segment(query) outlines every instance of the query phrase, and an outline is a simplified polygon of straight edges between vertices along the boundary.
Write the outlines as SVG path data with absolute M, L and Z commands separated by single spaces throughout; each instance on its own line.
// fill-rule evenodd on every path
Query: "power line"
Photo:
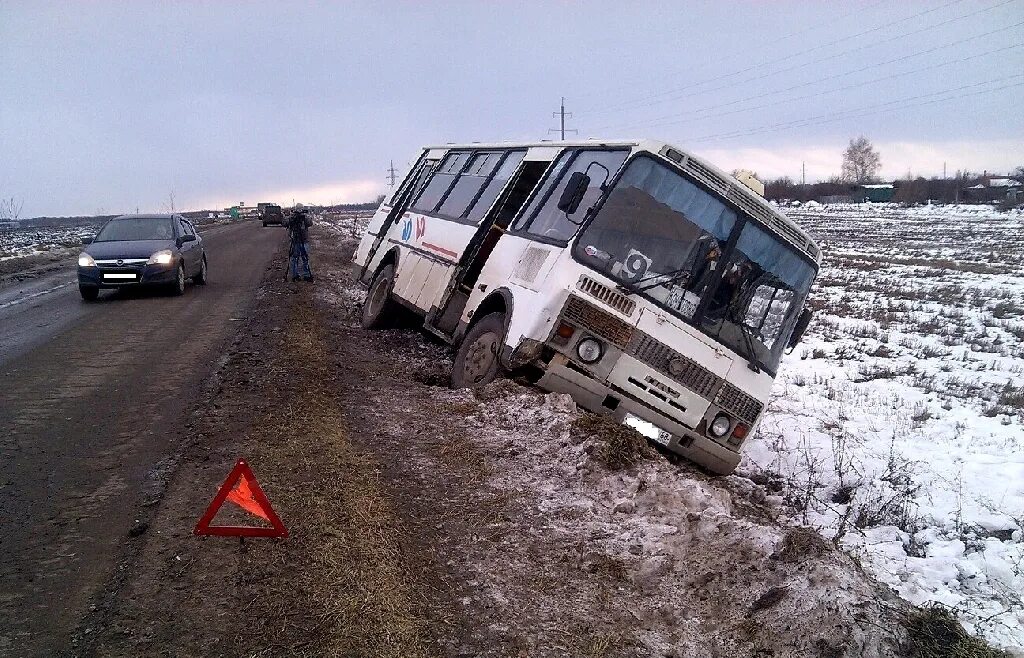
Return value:
M 975 40 L 1024 25 L 1024 21 L 1016 24 L 907 55 L 883 62 L 842 73 L 835 74 L 782 89 L 680 113 L 671 114 L 635 122 L 599 127 L 596 131 L 621 129 L 627 127 L 659 127 L 687 121 L 721 117 L 818 97 L 827 94 L 835 93 L 938 68 L 958 64 L 1013 49 L 1024 47 L 1024 44 L 1018 43 L 957 59 L 949 60 L 910 70 L 859 82 L 829 90 L 815 92 L 811 94 L 782 99 L 769 103 L 739 108 L 725 112 L 716 112 L 718 110 L 749 101 L 756 100 L 819 84 L 868 70 L 885 66 L 935 52 L 956 45 Z
M 548 130 L 548 133 L 556 132 L 560 133 L 560 139 L 564 141 L 566 132 L 578 133 L 578 129 L 567 129 L 565 126 L 565 119 L 568 117 L 572 117 L 572 113 L 567 113 L 565 110 L 565 97 L 561 97 L 560 110 L 552 113 L 552 117 L 560 119 L 560 128 L 553 128 Z
M 764 45 L 776 45 L 782 42 L 810 31 L 821 29 L 817 23 L 804 28 L 791 32 L 767 41 Z M 865 12 L 879 5 L 891 1 L 889 0 L 878 0 L 866 6 L 860 7 L 832 19 L 837 23 L 846 18 L 856 15 L 861 15 Z M 622 89 L 621 84 L 604 88 L 600 90 L 584 91 L 579 95 L 588 98 L 610 91 Z M 739 56 L 734 54 L 729 59 L 734 59 Z M 716 77 L 708 80 L 714 80 L 719 78 Z M 696 85 L 701 83 L 692 83 Z
M 923 106 L 1002 90 L 1015 87 L 1024 86 L 1024 81 L 989 89 L 984 89 L 967 93 L 906 104 L 901 107 L 889 108 L 894 105 L 941 95 L 1002 81 L 1024 78 L 1024 73 L 987 80 L 955 88 L 905 98 L 834 113 L 820 115 L 747 129 L 702 136 L 684 141 L 688 143 L 724 139 L 728 139 L 804 127 L 875 114 L 890 109 L 904 109 Z
M 648 107 L 674 101 L 686 95 L 685 92 L 697 86 L 725 78 L 730 78 L 762 68 L 766 68 L 795 57 L 857 37 L 862 36 L 952 5 L 964 0 L 955 0 L 950 3 L 857 34 L 774 60 L 762 65 L 755 65 L 738 71 L 669 90 L 593 113 L 589 116 L 636 107 Z M 773 71 L 769 71 L 700 91 L 704 93 L 723 90 L 737 85 L 762 79 L 766 76 L 774 76 L 839 58 L 867 49 L 895 41 L 969 18 L 1014 2 L 1019 0 L 1003 0 L 997 4 L 911 31 L 898 34 L 880 41 L 876 41 L 809 61 Z

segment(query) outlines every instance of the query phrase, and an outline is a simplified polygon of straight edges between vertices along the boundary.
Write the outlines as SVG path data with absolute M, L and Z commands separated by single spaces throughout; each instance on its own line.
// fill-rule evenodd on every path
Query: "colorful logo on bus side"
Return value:
M 405 217 L 401 236 L 402 241 L 409 241 L 413 233 L 413 222 L 412 217 Z M 424 235 L 426 226 L 425 218 L 419 216 L 415 221 L 415 236 L 417 240 L 421 239 Z

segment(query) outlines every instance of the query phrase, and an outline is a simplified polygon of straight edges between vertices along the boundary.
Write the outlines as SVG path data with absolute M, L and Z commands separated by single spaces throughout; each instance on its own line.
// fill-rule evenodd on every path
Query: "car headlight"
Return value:
M 593 338 L 588 337 L 579 341 L 576 348 L 577 354 L 582 361 L 589 364 L 597 361 L 601 358 L 603 350 L 600 342 Z
M 171 263 L 174 257 L 172 250 L 166 249 L 153 253 L 147 261 L 147 264 L 155 264 L 166 265 Z
M 95 261 L 92 256 L 87 253 L 82 252 L 78 258 L 78 267 L 91 267 L 95 266 Z
M 725 435 L 730 430 L 731 422 L 727 416 L 720 414 L 712 422 L 709 427 L 709 430 L 712 435 L 719 438 Z

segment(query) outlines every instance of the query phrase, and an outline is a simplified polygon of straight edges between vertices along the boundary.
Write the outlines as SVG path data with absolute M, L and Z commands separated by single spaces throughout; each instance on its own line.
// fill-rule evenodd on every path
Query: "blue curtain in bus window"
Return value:
M 636 187 L 659 202 L 682 214 L 689 220 L 722 241 L 727 239 L 736 219 L 735 213 L 718 200 L 690 181 L 647 158 L 642 158 L 635 161 L 625 173 L 619 184 L 619 188 Z
M 791 248 L 786 246 L 755 225 L 747 224 L 743 229 L 737 244 L 737 249 L 765 270 L 770 272 L 792 289 L 801 293 L 807 290 L 814 276 L 814 269 Z

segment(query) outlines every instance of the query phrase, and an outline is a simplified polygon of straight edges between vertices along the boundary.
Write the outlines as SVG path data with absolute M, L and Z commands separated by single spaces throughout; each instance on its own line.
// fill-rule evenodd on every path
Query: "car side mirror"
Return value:
M 183 235 L 178 238 L 177 243 L 180 247 L 183 243 L 195 241 L 196 237 L 193 235 Z
M 804 309 L 801 313 L 797 321 L 788 343 L 788 348 L 793 349 L 801 341 L 802 337 L 808 326 L 813 316 L 813 311 L 810 309 Z
M 589 187 L 591 178 L 584 172 L 574 172 L 570 177 L 561 195 L 557 205 L 558 209 L 563 211 L 568 215 L 575 213 L 579 207 L 584 195 Z
M 83 245 L 87 245 L 92 243 L 94 239 L 93 237 L 85 237 L 81 239 L 81 244 Z

